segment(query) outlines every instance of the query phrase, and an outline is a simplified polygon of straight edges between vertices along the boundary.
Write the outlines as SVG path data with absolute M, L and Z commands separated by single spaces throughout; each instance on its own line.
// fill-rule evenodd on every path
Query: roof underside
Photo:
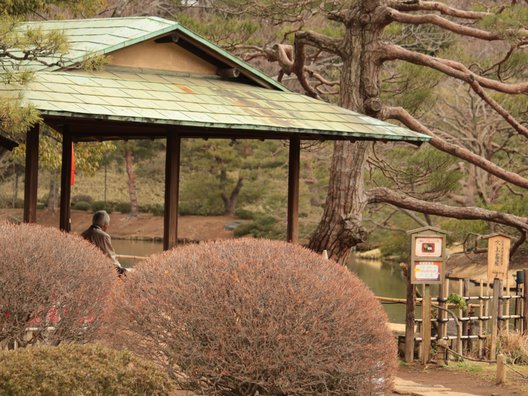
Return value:
M 285 138 L 292 135 L 299 135 L 304 139 L 336 139 L 401 140 L 419 142 L 429 141 L 429 137 L 358 113 L 295 93 L 279 91 L 208 77 L 184 76 L 166 73 L 108 71 L 95 73 L 79 72 L 38 72 L 34 81 L 24 88 L 24 97 L 27 103 L 37 108 L 45 119 L 65 119 L 69 125 L 89 120 L 103 120 L 114 123 L 170 127 L 179 131 L 192 130 L 215 131 L 220 135 L 229 131 L 244 131 L 244 138 L 261 137 L 263 133 L 270 137 Z M 19 95 L 14 87 L 5 86 L 0 88 L 0 96 Z M 96 136 L 98 128 L 94 128 L 91 137 Z

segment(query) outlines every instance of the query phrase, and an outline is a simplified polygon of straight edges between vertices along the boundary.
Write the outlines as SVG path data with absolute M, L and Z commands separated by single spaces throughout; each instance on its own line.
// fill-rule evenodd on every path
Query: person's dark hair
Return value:
M 95 212 L 92 219 L 92 224 L 103 226 L 106 224 L 109 224 L 110 220 L 110 217 L 108 213 L 104 210 L 100 210 L 100 211 Z

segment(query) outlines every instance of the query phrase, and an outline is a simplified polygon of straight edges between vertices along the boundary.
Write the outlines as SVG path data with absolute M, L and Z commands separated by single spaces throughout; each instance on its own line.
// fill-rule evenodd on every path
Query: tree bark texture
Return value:
M 125 146 L 125 165 L 128 178 L 128 188 L 131 207 L 130 216 L 137 216 L 139 211 L 138 207 L 137 190 L 136 185 L 136 181 L 134 169 L 134 162 L 133 155 L 132 151 L 127 143 Z
M 351 248 L 366 239 L 367 233 L 362 224 L 362 213 L 367 203 L 364 186 L 364 171 L 370 145 L 368 142 L 336 142 L 334 148 L 329 186 L 323 216 L 316 230 L 309 241 L 308 247 L 317 252 L 327 250 L 331 259 L 343 263 L 347 260 Z M 351 8 L 346 21 L 347 29 L 340 48 L 340 54 L 343 61 L 341 80 L 341 91 L 340 103 L 342 107 L 376 117 L 381 109 L 380 92 L 380 64 L 377 60 L 381 46 L 381 35 L 386 22 L 382 7 L 378 7 L 381 1 L 360 1 Z
M 243 177 L 239 177 L 235 186 L 231 192 L 228 197 L 226 192 L 222 191 L 221 196 L 224 206 L 224 215 L 233 215 L 235 210 L 238 197 L 240 192 L 243 185 Z

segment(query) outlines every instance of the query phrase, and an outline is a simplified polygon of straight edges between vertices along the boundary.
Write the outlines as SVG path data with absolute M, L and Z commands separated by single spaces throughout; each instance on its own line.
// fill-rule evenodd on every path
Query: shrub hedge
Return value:
M 54 228 L 25 224 L 17 225 L 0 223 L 0 345 L 15 346 L 23 346 L 43 341 L 55 344 L 65 341 L 86 341 L 92 339 L 101 322 L 110 291 L 118 282 L 113 264 L 94 246 L 77 236 L 63 233 Z
M 299 246 L 277 241 L 242 239 L 186 246 L 153 256 L 137 266 L 112 300 L 116 307 L 106 339 L 118 347 L 125 346 L 148 358 L 157 360 L 175 374 L 182 388 L 217 395 L 359 395 L 382 394 L 389 388 L 396 363 L 396 348 L 393 336 L 385 325 L 386 315 L 373 294 L 356 276 L 343 267 Z
M 55 396 L 74 395 L 170 395 L 171 382 L 165 373 L 157 367 L 138 358 L 126 351 L 117 351 L 97 345 L 86 345 L 66 344 L 57 347 L 43 346 L 6 351 L 0 351 L 0 395 L 23 395 L 27 396 L 38 395 Z

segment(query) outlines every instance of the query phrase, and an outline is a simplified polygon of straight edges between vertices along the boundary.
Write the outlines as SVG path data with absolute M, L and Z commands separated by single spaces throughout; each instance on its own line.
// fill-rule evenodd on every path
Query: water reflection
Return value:
M 377 296 L 401 298 L 405 298 L 406 292 L 406 282 L 397 263 L 384 262 L 377 260 L 363 260 L 352 257 L 347 266 L 350 270 L 359 276 Z M 114 238 L 113 243 L 116 253 L 137 256 L 148 256 L 152 254 L 162 252 L 162 245 L 160 242 L 125 240 L 115 240 Z M 404 323 L 405 315 L 405 305 L 401 304 L 383 304 L 391 322 L 398 323 Z M 137 263 L 137 260 L 128 260 L 120 259 L 120 261 L 125 267 L 130 267 Z
M 406 294 L 406 281 L 397 263 L 384 262 L 377 260 L 369 260 L 359 259 L 352 256 L 347 265 L 350 270 L 358 275 L 358 277 L 366 283 L 369 288 L 373 291 L 376 296 L 401 298 L 405 298 Z M 405 304 L 383 304 L 384 307 L 389 317 L 389 321 L 395 323 L 404 323 L 405 319 Z

